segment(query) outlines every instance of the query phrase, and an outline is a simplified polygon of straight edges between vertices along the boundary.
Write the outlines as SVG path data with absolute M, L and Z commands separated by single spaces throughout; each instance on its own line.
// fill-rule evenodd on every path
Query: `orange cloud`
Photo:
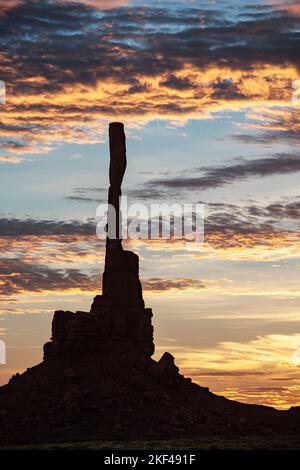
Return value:
M 275 5 L 278 9 L 285 10 L 292 14 L 297 15 L 299 15 L 300 13 L 300 4 L 290 0 L 283 0 L 280 4 L 275 4 L 277 3 L 271 0 L 268 3 L 272 4 L 270 5 Z
M 0 162 L 5 163 L 10 163 L 15 164 L 20 163 L 23 159 L 19 157 L 14 156 L 10 156 L 0 155 Z
M 190 243 L 187 245 L 185 241 L 177 239 L 165 240 L 131 240 L 130 245 L 134 250 L 139 251 L 143 248 L 147 250 L 147 256 L 159 251 L 169 253 L 176 253 L 177 256 L 190 257 L 197 259 L 213 259 L 243 261 L 272 261 L 296 258 L 300 257 L 300 232 L 287 232 L 283 231 L 271 232 L 258 231 L 257 233 L 234 234 L 230 234 L 219 231 L 205 234 L 205 240 L 204 244 Z
M 3 15 L 6 11 L 10 9 L 17 8 L 22 2 L 22 0 L 1 0 L 0 9 L 0 15 Z
M 273 335 L 259 336 L 252 340 L 243 342 L 233 341 L 221 342 L 210 347 L 195 349 L 173 345 L 161 345 L 160 350 L 168 347 L 175 356 L 178 364 L 185 375 L 192 376 L 194 381 L 207 386 L 213 391 L 228 398 L 248 403 L 253 403 L 273 406 L 280 409 L 286 409 L 300 404 L 300 376 L 299 372 L 300 356 L 300 334 L 286 335 L 275 334 Z
M 146 124 L 153 119 L 166 119 L 175 122 L 185 122 L 190 119 L 209 119 L 214 113 L 228 110 L 237 111 L 262 107 L 268 110 L 275 106 L 286 107 L 291 101 L 290 83 L 298 77 L 294 67 L 264 67 L 250 73 L 229 69 L 210 68 L 202 71 L 186 64 L 176 76 L 180 81 L 193 83 L 193 87 L 185 89 L 171 88 L 171 84 L 164 87 L 160 84 L 168 79 L 168 75 L 164 74 L 151 77 L 140 75 L 137 79 L 143 86 L 134 93 L 130 92 L 131 86 L 110 79 L 98 81 L 95 86 L 79 85 L 65 86 L 62 91 L 32 95 L 12 95 L 8 90 L 7 105 L 0 107 L 0 116 L 2 123 L 0 135 L 4 149 L 13 154 L 47 153 L 61 143 L 85 143 L 92 144 L 103 142 L 108 120 L 126 119 L 127 127 L 132 128 Z M 221 77 L 227 77 L 231 84 L 228 88 L 223 88 Z M 35 131 L 28 132 L 27 122 Z M 6 157 L 6 162 L 18 163 Z
M 294 14 L 299 15 L 300 15 L 300 5 L 298 4 L 293 4 L 288 7 L 288 11 L 289 11 Z

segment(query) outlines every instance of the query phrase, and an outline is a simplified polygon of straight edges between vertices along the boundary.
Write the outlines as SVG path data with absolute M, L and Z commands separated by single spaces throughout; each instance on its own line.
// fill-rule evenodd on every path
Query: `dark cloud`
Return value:
M 166 196 L 170 197 L 170 192 L 165 192 L 160 189 L 150 188 L 142 188 L 140 189 L 130 189 L 124 190 L 124 195 L 126 195 L 131 198 L 138 199 L 142 202 L 142 201 L 149 200 L 161 200 Z
M 219 78 L 210 85 L 213 90 L 211 97 L 215 99 L 223 99 L 232 100 L 239 99 L 239 100 L 248 98 L 245 95 L 239 91 L 239 86 L 242 84 L 242 80 L 240 80 L 235 83 L 230 79 L 225 79 L 218 77 Z
M 199 289 L 206 288 L 204 284 L 201 280 L 197 279 L 185 278 L 171 279 L 153 278 L 149 278 L 151 279 L 143 280 L 142 283 L 143 289 L 146 291 L 164 291 L 174 289 L 183 289 L 194 288 Z
M 68 200 L 72 202 L 87 203 L 95 203 L 99 204 L 102 202 L 104 202 L 105 201 L 99 198 L 95 198 L 83 196 L 66 196 L 64 199 Z
M 149 85 L 146 83 L 142 83 L 138 80 L 136 79 L 132 79 L 131 82 L 132 84 L 127 91 L 127 93 L 132 94 L 146 92 L 150 89 Z
M 0 261 L 0 273 L 1 277 L 0 296 L 6 296 L 15 295 L 24 292 L 34 292 L 67 290 L 77 288 L 88 291 L 97 289 L 100 285 L 100 276 L 95 275 L 88 275 L 81 272 L 77 269 L 57 269 L 42 265 L 27 263 L 17 258 L 2 258 Z
M 289 202 L 278 202 L 270 204 L 264 207 L 258 207 L 254 205 L 247 207 L 248 213 L 254 216 L 264 217 L 268 217 L 274 219 L 284 220 L 289 219 L 300 219 L 300 196 L 297 200 Z
M 205 220 L 205 234 L 220 232 L 218 233 L 245 234 L 255 234 L 262 237 L 274 233 L 279 234 L 282 229 L 281 223 L 289 221 L 294 223 L 300 219 L 300 197 L 292 197 L 287 200 L 283 200 L 264 205 L 255 204 L 240 206 L 232 204 L 216 203 L 207 203 L 208 214 Z M 291 234 L 298 238 L 297 233 L 292 230 L 299 230 L 298 224 L 294 224 L 285 229 L 287 234 L 291 229 Z
M 240 392 L 251 395 L 251 394 L 262 393 L 281 393 L 288 394 L 290 391 L 291 390 L 287 387 L 275 387 L 265 386 L 261 386 L 259 387 L 253 387 L 246 389 L 240 389 Z
M 169 88 L 177 90 L 186 90 L 191 89 L 196 87 L 196 86 L 190 79 L 186 78 L 181 78 L 177 77 L 174 75 L 169 75 L 164 81 L 160 82 L 160 85 Z
M 300 156 L 295 154 L 277 154 L 273 157 L 242 161 L 231 165 L 208 168 L 206 167 L 200 167 L 197 171 L 201 172 L 201 176 L 194 176 L 188 177 L 182 176 L 170 178 L 151 180 L 144 185 L 148 188 L 162 189 L 191 190 L 197 189 L 202 190 L 210 189 L 256 177 L 266 177 L 275 175 L 292 173 L 300 171 Z M 194 170 L 193 173 L 197 172 Z
M 80 194 L 93 193 L 98 193 L 107 192 L 107 188 L 95 187 L 78 187 L 74 189 L 74 193 Z
M 207 236 L 211 233 L 232 234 L 240 235 L 243 234 L 256 234 L 262 236 L 276 231 L 274 225 L 267 223 L 263 223 L 258 220 L 254 218 L 249 218 L 249 214 L 241 208 L 239 214 L 233 213 L 231 211 L 223 212 L 216 213 L 208 216 L 205 220 L 205 232 Z
M 83 291 L 92 291 L 101 287 L 101 277 L 100 273 L 88 274 L 82 272 L 78 269 L 71 268 L 67 269 L 59 269 L 43 265 L 27 262 L 18 258 L 2 258 L 0 261 L 0 274 L 1 278 L 0 295 L 2 301 L 9 300 L 9 296 L 16 295 L 25 292 L 61 291 L 79 288 Z M 145 291 L 164 291 L 172 289 L 205 288 L 203 282 L 197 279 L 180 278 L 174 279 L 151 278 L 142 282 Z
M 287 108 L 289 109 L 282 109 L 278 116 L 275 111 L 271 114 L 261 115 L 260 118 L 263 122 L 257 120 L 256 124 L 257 129 L 255 133 L 244 133 L 232 135 L 231 139 L 247 144 L 271 145 L 275 143 L 291 143 L 295 145 L 299 145 L 300 139 L 300 110 L 297 108 L 293 109 Z
M 98 204 L 107 202 L 107 198 L 100 195 L 103 193 L 107 193 L 107 189 L 103 188 L 91 187 L 78 187 L 73 190 L 73 194 L 71 195 L 66 196 L 63 198 L 72 202 L 85 203 L 93 203 Z
M 276 381 L 290 382 L 292 381 L 299 380 L 300 378 L 300 376 L 290 376 L 286 377 L 274 377 L 269 380 Z
M 12 238 L 27 236 L 66 235 L 71 235 L 96 236 L 96 223 L 92 220 L 88 220 L 87 222 L 75 221 L 66 221 L 44 220 L 33 219 L 28 217 L 24 219 L 10 218 L 0 218 L 0 237 L 14 237 Z
M 98 204 L 107 202 L 107 198 L 102 197 L 101 194 L 106 193 L 108 189 L 102 188 L 85 187 L 87 188 L 76 188 L 73 190 L 73 194 L 64 197 L 68 200 L 81 203 L 88 202 L 98 203 Z M 165 196 L 170 197 L 171 193 L 170 190 L 165 192 L 160 189 L 150 188 L 133 189 L 125 187 L 123 191 L 123 195 L 133 199 L 138 199 L 142 201 L 156 199 L 154 200 L 161 199 Z M 144 172 L 144 174 L 152 174 L 155 172 Z M 175 192 L 171 195 L 175 196 L 177 194 Z M 96 193 L 99 196 L 95 196 Z
M 270 374 L 266 372 L 254 371 L 256 372 L 244 371 L 214 371 L 194 372 L 192 371 L 188 374 L 195 378 L 200 377 L 237 377 L 258 376 L 265 376 L 270 375 Z

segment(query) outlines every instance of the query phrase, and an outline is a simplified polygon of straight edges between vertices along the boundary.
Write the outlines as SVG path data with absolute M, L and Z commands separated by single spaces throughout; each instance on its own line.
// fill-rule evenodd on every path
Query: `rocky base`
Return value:
M 151 323 L 152 315 L 152 309 L 143 307 L 137 308 L 121 308 L 113 306 L 102 294 L 95 297 L 90 312 L 77 311 L 76 313 L 69 311 L 56 311 L 53 318 L 52 325 L 52 332 L 51 341 L 44 345 L 44 361 L 65 359 L 72 360 L 81 360 L 83 357 L 91 359 L 105 353 L 108 347 L 112 345 L 117 349 L 127 350 L 133 347 L 140 356 L 150 358 L 154 352 L 153 333 L 153 328 Z
M 218 435 L 226 437 L 254 434 L 274 434 L 279 433 L 294 434 L 300 430 L 300 412 L 297 408 L 285 413 L 265 407 L 240 404 L 215 395 L 180 375 L 172 356 L 166 352 L 158 362 L 141 355 L 130 345 L 106 342 L 105 351 L 93 358 L 48 360 L 28 370 L 21 375 L 14 376 L 6 386 L 0 388 L 0 443 L 6 444 L 66 442 L 79 440 L 116 439 L 167 438 Z
M 171 354 L 165 353 L 159 361 L 151 359 L 154 349 L 151 309 L 144 308 L 144 304 L 132 306 L 114 304 L 109 297 L 104 295 L 95 297 L 90 312 L 54 312 L 51 341 L 44 345 L 44 361 L 20 375 L 13 376 L 8 384 L 0 388 L 0 443 L 5 444 L 24 444 L 111 439 L 171 438 L 219 435 L 224 437 L 254 434 L 294 434 L 300 431 L 300 409 L 293 409 L 288 412 L 282 412 L 266 407 L 239 404 L 213 394 L 206 388 L 200 387 L 180 374 Z

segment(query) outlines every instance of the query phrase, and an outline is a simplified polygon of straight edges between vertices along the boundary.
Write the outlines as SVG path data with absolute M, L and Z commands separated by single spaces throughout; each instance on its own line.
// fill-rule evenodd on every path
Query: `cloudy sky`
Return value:
M 299 180 L 300 168 L 300 105 L 292 100 L 294 80 L 300 80 L 300 8 L 296 1 L 238 0 L 203 1 L 59 0 L 2 0 L 0 6 L 1 56 L 0 79 L 6 83 L 6 104 L 0 104 L 0 249 L 0 335 L 7 343 L 7 365 L 0 365 L 0 383 L 5 383 L 11 375 L 41 361 L 41 345 L 49 339 L 52 313 L 56 309 L 89 310 L 92 297 L 100 291 L 103 266 L 103 243 L 96 238 L 95 217 L 97 205 L 105 200 L 108 181 L 108 152 L 107 129 L 109 121 L 121 119 L 126 125 L 128 162 L 124 191 L 130 202 L 205 202 L 205 245 L 188 247 L 181 241 L 132 241 L 127 245 L 139 254 L 146 304 L 154 310 L 156 358 L 167 350 L 174 354 L 182 371 L 213 391 L 245 402 L 266 404 L 283 408 L 300 403 L 300 247 L 299 230 L 300 208 Z

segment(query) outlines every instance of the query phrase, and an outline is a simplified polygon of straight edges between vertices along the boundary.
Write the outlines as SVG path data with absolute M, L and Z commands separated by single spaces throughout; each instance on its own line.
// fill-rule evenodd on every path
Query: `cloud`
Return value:
M 19 259 L 7 258 L 9 259 L 2 258 L 0 261 L 0 296 L 8 296 L 20 294 L 26 292 L 38 292 L 74 290 L 87 291 L 95 291 L 100 286 L 98 275 L 87 275 L 77 269 L 70 268 L 68 269 L 57 269 L 46 266 L 40 265 L 34 263 L 30 264 Z
M 95 198 L 83 196 L 76 196 L 72 195 L 74 196 L 66 196 L 65 199 L 71 201 L 71 202 L 88 203 L 95 203 L 99 204 L 103 201 L 99 198 Z
M 196 246 L 188 248 L 184 240 L 131 240 L 127 242 L 128 248 L 140 252 L 143 257 L 146 248 L 149 260 L 154 259 L 159 249 L 162 257 L 168 253 L 197 260 L 212 259 L 210 260 L 261 261 L 270 262 L 282 260 L 297 259 L 300 255 L 299 220 L 300 210 L 299 197 L 275 200 L 265 205 L 251 204 L 238 205 L 221 203 L 210 203 L 206 205 L 205 232 L 205 242 L 200 251 Z M 70 267 L 81 271 L 84 265 L 88 270 L 97 269 L 100 277 L 101 268 L 104 258 L 104 242 L 96 237 L 96 220 L 49 220 L 29 218 L 22 219 L 2 217 L 0 221 L 0 249 L 3 257 L 7 259 L 19 259 L 22 263 L 62 269 L 65 273 Z M 169 279 L 157 277 L 144 280 L 144 288 L 148 290 L 166 291 L 177 288 L 188 289 L 199 289 L 203 286 L 207 287 L 207 282 L 187 278 Z M 104 188 L 85 188 L 81 187 L 74 190 L 74 194 L 96 194 Z
M 254 144 L 267 145 L 287 143 L 297 146 L 299 145 L 300 131 L 300 109 L 297 107 L 281 107 L 272 109 L 272 111 L 263 108 L 255 112 L 249 113 L 249 117 L 250 121 L 248 126 L 252 132 L 241 132 L 231 136 L 233 140 L 236 140 L 246 144 Z
M 106 188 L 100 188 L 88 187 L 86 188 L 81 187 L 73 189 L 73 194 L 66 196 L 65 195 L 65 199 L 71 201 L 71 202 L 86 203 L 95 203 L 99 204 L 102 203 L 107 202 L 107 197 L 104 198 L 104 197 L 100 195 L 107 192 Z
M 259 207 L 255 205 L 252 205 L 247 208 L 247 212 L 252 215 L 262 217 L 268 217 L 282 221 L 288 219 L 288 220 L 293 219 L 300 219 L 300 196 L 295 201 L 287 202 L 276 202 L 269 204 L 264 207 Z
M 35 219 L 29 218 L 22 219 L 10 218 L 0 218 L 0 249 L 3 257 L 7 259 L 16 258 L 25 263 L 50 266 L 58 266 L 67 269 L 71 266 L 76 268 L 82 269 L 82 262 L 89 268 L 103 262 L 104 256 L 104 242 L 98 239 L 96 235 L 96 226 L 95 221 L 64 221 Z
M 300 377 L 298 373 L 299 363 L 299 348 L 300 338 L 299 334 L 289 335 L 272 334 L 257 337 L 248 341 L 228 341 L 220 342 L 209 347 L 204 347 L 197 349 L 183 349 L 174 347 L 172 352 L 176 355 L 177 363 L 186 375 L 192 375 L 194 380 L 203 385 L 209 385 L 213 391 L 232 399 L 248 403 L 262 404 L 284 409 L 300 403 Z M 283 387 L 281 382 L 284 378 L 290 383 Z
M 176 290 L 197 289 L 201 289 L 205 287 L 204 283 L 200 280 L 196 279 L 187 278 L 165 279 L 153 277 L 154 278 L 147 279 L 142 281 L 142 286 L 145 291 L 157 291 L 159 292 L 171 290 Z
M 144 201 L 148 199 L 149 200 L 162 200 L 166 196 L 170 197 L 170 191 L 163 191 L 163 190 L 159 188 L 155 189 L 154 187 L 150 187 L 148 188 L 132 189 L 128 189 L 123 192 L 128 196 L 128 197 Z
M 85 203 L 107 203 L 107 195 L 106 197 L 107 189 L 103 188 L 85 187 L 87 188 L 75 188 L 71 194 L 64 197 L 67 201 L 68 200 L 72 202 Z M 160 189 L 150 188 L 140 188 L 133 189 L 124 187 L 123 191 L 123 195 L 133 199 L 141 199 L 145 201 L 147 199 L 158 199 L 162 200 L 165 194 L 170 197 L 170 190 L 164 192 Z M 174 191 L 174 196 L 176 194 Z
M 5 14 L 6 11 L 10 9 L 13 9 L 19 6 L 22 2 L 22 0 L 3 0 L 1 1 L 0 10 L 0 16 Z
M 263 262 L 269 262 L 300 258 L 299 213 L 299 196 L 290 197 L 279 199 L 264 205 L 255 203 L 239 205 L 234 204 L 216 203 L 199 201 L 205 205 L 205 224 L 204 245 L 199 246 L 196 244 L 187 248 L 186 240 L 172 238 L 168 240 L 131 240 L 130 244 L 134 250 L 146 249 L 148 256 L 155 255 L 159 251 L 163 254 L 174 254 L 178 257 L 188 257 L 201 260 L 205 259 Z
M 4 155 L 0 155 L 0 162 L 2 163 L 6 163 L 15 164 L 20 163 L 23 159 L 19 157 L 9 155 L 5 156 Z
M 176 76 L 172 74 L 168 76 L 167 75 L 166 79 L 161 82 L 160 83 L 161 86 L 169 88 L 176 90 L 187 90 L 195 88 L 197 88 L 197 85 L 192 82 L 188 77 L 184 78 L 176 77 Z
M 89 267 L 103 261 L 104 251 L 104 242 L 98 239 L 96 235 L 96 226 L 94 221 L 74 221 L 38 220 L 30 218 L 22 219 L 10 218 L 2 218 L 0 221 L 0 249 L 3 257 L 7 259 L 13 258 L 17 258 L 23 262 L 41 265 L 52 266 L 59 266 L 65 269 L 69 269 L 70 265 L 82 268 L 82 263 Z
M 0 17 L 0 25 L 4 41 L 1 76 L 7 86 L 7 104 L 0 107 L 0 143 L 6 154 L 24 154 L 47 153 L 64 142 L 95 144 L 103 141 L 108 119 L 126 119 L 128 127 L 158 119 L 186 120 L 193 118 L 206 118 L 225 109 L 237 110 L 246 109 L 262 104 L 269 107 L 291 103 L 291 82 L 298 78 L 299 65 L 298 38 L 299 17 L 288 12 L 270 8 L 255 14 L 238 15 L 230 23 L 223 12 L 215 8 L 187 8 L 178 10 L 174 8 L 125 8 L 99 11 L 84 3 L 27 0 L 20 3 Z M 109 6 L 109 2 L 98 2 L 98 6 Z M 28 35 L 28 28 L 34 29 L 34 34 Z
M 0 219 L 0 237 L 14 237 L 31 236 L 29 235 L 38 236 L 65 235 L 70 236 L 75 235 L 92 236 L 96 236 L 96 223 L 92 220 L 84 222 L 74 220 L 68 221 L 43 220 L 35 219 L 29 217 L 24 219 L 8 218 L 4 217 Z
M 263 158 L 252 160 L 247 160 L 237 163 L 225 166 L 219 166 L 210 168 L 204 167 L 198 169 L 202 174 L 199 176 L 192 176 L 190 177 L 182 176 L 170 178 L 151 180 L 145 183 L 146 187 L 156 189 L 161 187 L 164 189 L 169 188 L 179 190 L 194 190 L 196 189 L 203 190 L 215 188 L 235 182 L 240 182 L 250 178 L 261 177 L 266 177 L 275 175 L 292 173 L 300 171 L 300 156 L 296 154 L 278 154 L 269 158 Z M 197 171 L 194 169 L 193 174 Z
M 275 5 L 277 8 L 288 11 L 289 12 L 294 15 L 299 15 L 300 13 L 300 7 L 299 3 L 295 2 L 295 0 L 283 0 L 279 3 L 276 2 L 272 0 L 267 3 L 269 3 Z
M 2 300 L 8 301 L 11 296 L 15 296 L 26 293 L 46 293 L 50 291 L 64 292 L 69 290 L 81 292 L 95 292 L 100 288 L 101 282 L 100 265 L 99 268 L 99 273 L 93 273 L 87 274 L 76 268 L 60 268 L 38 264 L 39 260 L 33 258 L 26 260 L 19 258 L 6 258 L 2 257 L 0 261 L 0 296 Z M 172 290 L 203 289 L 205 286 L 203 282 L 197 279 L 183 278 L 170 279 L 156 278 L 150 278 L 142 281 L 144 291 L 159 292 Z
M 95 8 L 104 9 L 110 9 L 127 6 L 129 4 L 129 0 L 62 0 L 61 4 L 62 3 L 72 2 L 73 3 L 82 3 Z

